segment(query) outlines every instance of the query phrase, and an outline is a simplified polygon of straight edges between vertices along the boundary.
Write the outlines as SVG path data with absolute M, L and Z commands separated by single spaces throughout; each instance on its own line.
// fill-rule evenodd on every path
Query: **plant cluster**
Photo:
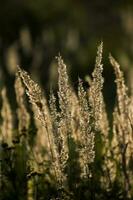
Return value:
M 109 58 L 114 70 L 117 93 L 116 104 L 113 113 L 113 123 L 109 123 L 102 90 L 104 81 L 102 74 L 103 70 L 102 57 L 103 45 L 102 41 L 98 48 L 94 70 L 91 78 L 88 82 L 88 88 L 84 87 L 83 81 L 79 78 L 76 92 L 70 83 L 66 66 L 60 55 L 57 57 L 58 69 L 58 92 L 54 93 L 51 87 L 49 94 L 49 99 L 46 98 L 40 86 L 32 80 L 28 73 L 19 67 L 17 67 L 16 77 L 14 85 L 16 96 L 17 107 L 16 112 L 17 117 L 15 121 L 7 95 L 6 87 L 1 90 L 2 103 L 1 112 L 0 139 L 0 190 L 1 188 L 0 196 L 1 200 L 23 199 L 32 200 L 44 200 L 42 199 L 52 200 L 56 199 L 63 200 L 94 199 L 98 200 L 105 199 L 133 199 L 133 103 L 133 98 L 128 93 L 123 74 L 117 61 L 110 55 Z M 30 109 L 27 105 L 26 94 L 30 103 Z M 14 129 L 16 123 L 18 128 Z

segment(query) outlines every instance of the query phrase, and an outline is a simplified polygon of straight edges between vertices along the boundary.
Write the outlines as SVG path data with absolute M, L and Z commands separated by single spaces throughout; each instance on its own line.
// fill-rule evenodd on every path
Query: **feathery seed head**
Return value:
M 17 115 L 18 113 L 19 127 L 20 134 L 23 130 L 27 130 L 29 126 L 30 120 L 30 116 L 26 108 L 24 99 L 24 95 L 25 93 L 24 88 L 22 84 L 22 82 L 18 74 L 19 73 L 16 73 L 15 87 L 16 97 L 18 106 Z
M 1 114 L 2 118 L 2 122 L 1 129 L 3 141 L 9 145 L 7 146 L 12 146 L 12 141 L 13 131 L 12 133 L 13 129 L 13 118 L 11 109 L 7 96 L 6 92 L 6 88 L 3 88 L 1 93 L 2 97 L 2 104 L 3 102 L 2 107 Z

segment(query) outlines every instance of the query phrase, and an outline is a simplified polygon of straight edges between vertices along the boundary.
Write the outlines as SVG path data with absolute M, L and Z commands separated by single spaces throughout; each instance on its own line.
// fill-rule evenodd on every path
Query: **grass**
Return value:
M 60 55 L 57 57 L 58 69 L 58 90 L 56 95 L 51 88 L 49 95 L 49 99 L 46 98 L 40 86 L 32 80 L 29 74 L 19 67 L 17 68 L 16 79 L 14 84 L 15 88 L 17 106 L 16 110 L 17 118 L 17 129 L 14 128 L 14 119 L 7 95 L 6 88 L 1 89 L 2 98 L 0 136 L 0 185 L 1 191 L 0 196 L 2 200 L 22 199 L 33 200 L 41 200 L 46 199 L 51 200 L 56 199 L 65 200 L 69 199 L 73 200 L 88 199 L 104 200 L 109 199 L 133 199 L 133 181 L 132 177 L 133 173 L 133 121 L 132 96 L 129 97 L 123 74 L 117 61 L 110 55 L 109 59 L 114 70 L 117 93 L 116 105 L 112 114 L 113 118 L 113 122 L 111 127 L 109 124 L 106 108 L 102 91 L 104 82 L 102 75 L 103 69 L 102 58 L 103 44 L 101 43 L 98 47 L 94 70 L 91 78 L 88 82 L 88 88 L 84 88 L 83 82 L 79 78 L 77 92 L 73 89 L 68 77 L 66 65 Z M 30 103 L 30 112 L 26 100 L 25 94 L 27 95 Z

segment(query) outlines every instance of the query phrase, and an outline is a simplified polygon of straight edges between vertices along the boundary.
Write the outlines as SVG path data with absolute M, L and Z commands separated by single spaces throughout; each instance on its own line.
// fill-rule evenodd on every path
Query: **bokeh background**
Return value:
M 30 72 L 34 78 L 36 80 L 44 87 L 47 95 L 50 85 L 56 86 L 57 80 L 57 68 L 55 56 L 57 56 L 59 52 L 68 66 L 68 70 L 73 84 L 75 86 L 79 76 L 84 80 L 86 75 L 92 72 L 95 62 L 97 46 L 101 40 L 104 42 L 104 53 L 103 57 L 105 81 L 104 86 L 104 92 L 108 110 L 111 110 L 115 101 L 115 88 L 113 71 L 108 60 L 108 55 L 110 51 L 121 65 L 126 77 L 127 83 L 130 87 L 132 81 L 133 59 L 133 1 L 126 0 L 126 1 L 119 0 L 115 1 L 111 0 L 96 0 L 92 1 L 86 0 L 36 0 L 1 0 L 0 3 L 0 88 L 6 85 L 8 89 L 8 93 L 12 98 L 13 94 L 13 84 L 16 67 L 18 65 Z M 13 98 L 10 99 L 13 106 Z

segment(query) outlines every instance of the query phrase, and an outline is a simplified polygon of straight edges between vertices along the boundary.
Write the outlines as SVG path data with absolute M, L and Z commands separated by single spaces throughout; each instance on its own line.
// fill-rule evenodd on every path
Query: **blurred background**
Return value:
M 105 81 L 104 88 L 105 99 L 109 110 L 111 109 L 115 101 L 115 88 L 113 71 L 109 63 L 108 58 L 109 51 L 118 60 L 121 65 L 127 79 L 127 83 L 130 87 L 132 81 L 133 59 L 133 1 L 126 0 L 126 1 L 119 0 L 115 1 L 109 0 L 97 0 L 93 1 L 83 0 L 36 0 L 1 0 L 0 3 L 0 90 L 5 85 L 7 86 L 9 95 L 13 97 L 13 87 L 14 75 L 17 65 L 19 65 L 26 70 L 29 71 L 33 78 L 39 82 L 45 89 L 47 95 L 50 85 L 56 86 L 57 80 L 57 66 L 55 57 L 60 53 L 68 67 L 68 70 L 74 87 L 79 76 L 84 79 L 86 75 L 91 73 L 94 67 L 97 48 L 97 46 L 101 40 L 104 42 L 104 53 L 103 57 Z M 12 104 L 13 106 L 13 98 L 11 98 Z

